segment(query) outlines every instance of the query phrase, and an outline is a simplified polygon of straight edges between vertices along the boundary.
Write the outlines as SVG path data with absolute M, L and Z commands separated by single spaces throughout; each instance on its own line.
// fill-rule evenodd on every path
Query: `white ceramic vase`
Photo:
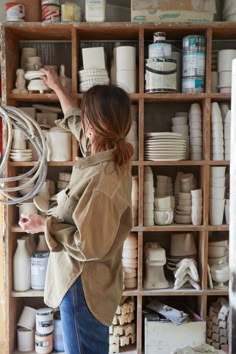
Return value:
M 26 241 L 23 239 L 18 239 L 17 242 L 17 248 L 13 258 L 13 286 L 14 290 L 19 291 L 26 291 L 30 289 L 31 279 L 31 265 L 30 256 L 26 247 Z

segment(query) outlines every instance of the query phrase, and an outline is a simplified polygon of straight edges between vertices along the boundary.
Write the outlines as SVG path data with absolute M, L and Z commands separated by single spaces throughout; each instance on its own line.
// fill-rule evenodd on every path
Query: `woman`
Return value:
M 132 227 L 131 208 L 131 159 L 133 151 L 132 145 L 126 142 L 125 138 L 131 126 L 129 97 L 121 88 L 106 85 L 94 86 L 84 94 L 81 104 L 81 111 L 75 107 L 72 100 L 65 92 L 56 73 L 49 69 L 41 69 L 45 75 L 44 80 L 48 87 L 55 91 L 60 101 L 64 114 L 63 120 L 56 122 L 59 126 L 70 130 L 78 138 L 84 157 L 89 152 L 89 156 L 82 158 L 77 158 L 68 187 L 60 196 L 58 203 L 57 214 L 46 219 L 38 215 L 25 215 L 21 218 L 19 223 L 23 230 L 29 233 L 45 232 L 46 239 L 50 252 L 45 287 L 44 300 L 47 305 L 54 308 L 59 306 L 61 314 L 65 349 L 66 354 L 106 354 L 109 350 L 108 338 L 110 325 L 122 295 L 122 266 L 121 261 L 123 243 Z M 82 144 L 83 138 L 87 140 L 86 144 Z M 87 146 L 90 150 L 84 151 Z

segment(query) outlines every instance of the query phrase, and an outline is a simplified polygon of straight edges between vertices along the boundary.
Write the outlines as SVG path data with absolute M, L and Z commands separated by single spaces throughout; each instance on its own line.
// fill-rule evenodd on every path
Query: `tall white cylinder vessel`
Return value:
M 30 256 L 26 247 L 26 241 L 23 239 L 18 239 L 17 242 L 17 248 L 14 255 L 13 260 L 13 286 L 14 290 L 19 291 L 26 291 L 30 289 L 31 279 L 31 265 Z

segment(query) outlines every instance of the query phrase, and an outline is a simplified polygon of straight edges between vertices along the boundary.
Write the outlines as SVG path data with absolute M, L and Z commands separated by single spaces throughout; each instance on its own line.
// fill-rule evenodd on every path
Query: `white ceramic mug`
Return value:
M 66 131 L 56 130 L 51 130 L 44 132 L 45 138 L 46 136 L 47 154 L 47 161 L 70 161 L 72 157 L 71 154 L 71 133 Z
M 26 306 L 24 306 L 23 310 L 19 319 L 17 323 L 17 325 L 31 330 L 35 328 L 36 320 L 36 310 L 33 308 Z
M 173 214 L 173 209 L 168 210 L 170 211 L 154 211 L 154 216 L 155 224 L 162 225 L 167 225 L 172 223 L 173 222 L 174 212 Z

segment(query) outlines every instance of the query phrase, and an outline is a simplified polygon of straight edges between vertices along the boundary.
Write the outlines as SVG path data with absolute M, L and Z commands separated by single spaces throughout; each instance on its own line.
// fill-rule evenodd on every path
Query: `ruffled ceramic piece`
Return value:
M 25 79 L 29 81 L 35 79 L 39 79 L 43 76 L 45 76 L 45 74 L 39 71 L 27 71 L 25 74 Z

